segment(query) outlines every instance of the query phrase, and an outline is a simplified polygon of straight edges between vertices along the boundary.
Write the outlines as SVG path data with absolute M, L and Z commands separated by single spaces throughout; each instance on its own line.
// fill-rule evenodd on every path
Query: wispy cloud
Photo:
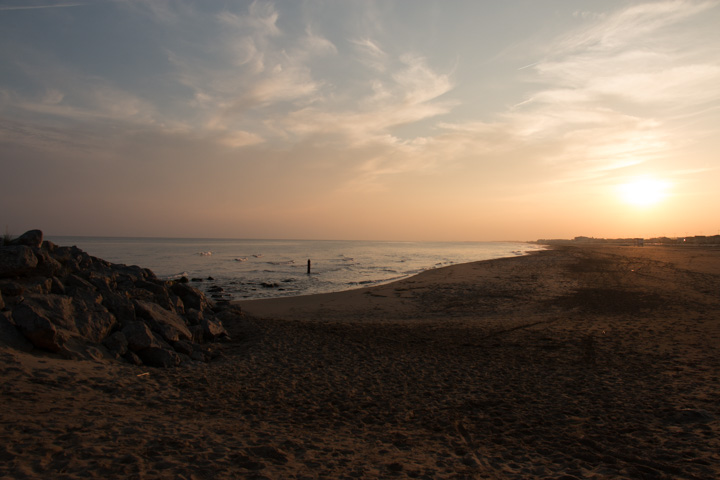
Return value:
M 26 10 L 44 9 L 61 8 L 69 8 L 73 7 L 84 6 L 88 3 L 65 3 L 63 4 L 35 5 L 13 6 L 0 6 L 0 11 Z
M 667 1 L 635 5 L 610 15 L 583 15 L 590 25 L 564 36 L 548 47 L 546 59 L 523 68 L 533 73 L 529 78 L 541 87 L 499 118 L 514 142 L 557 143 L 557 147 L 538 157 L 547 165 L 552 165 L 555 176 L 567 171 L 567 178 L 582 178 L 610 175 L 614 171 L 657 160 L 676 142 L 685 142 L 697 132 L 679 130 L 673 119 L 705 108 L 720 100 L 720 51 L 717 42 L 707 40 L 708 30 L 681 34 L 673 27 L 718 5 L 714 2 Z

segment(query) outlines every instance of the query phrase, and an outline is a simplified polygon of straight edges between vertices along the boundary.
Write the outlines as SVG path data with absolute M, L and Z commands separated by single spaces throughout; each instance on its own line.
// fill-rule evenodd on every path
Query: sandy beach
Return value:
M 350 479 L 355 478 L 487 479 L 720 479 L 720 248 L 674 247 L 559 246 L 535 254 L 435 269 L 392 284 L 325 295 L 237 302 L 244 314 L 240 322 L 225 325 L 233 339 L 219 345 L 222 355 L 209 364 L 165 369 L 133 366 L 116 362 L 65 360 L 53 354 L 14 349 L 0 342 L 0 478 Z

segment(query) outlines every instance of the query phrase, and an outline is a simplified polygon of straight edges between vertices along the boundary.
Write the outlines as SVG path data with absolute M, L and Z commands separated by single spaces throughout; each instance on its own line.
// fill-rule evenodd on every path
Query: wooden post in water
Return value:
M 307 273 L 308 275 L 311 274 L 311 261 L 312 260 L 308 259 L 307 266 Z

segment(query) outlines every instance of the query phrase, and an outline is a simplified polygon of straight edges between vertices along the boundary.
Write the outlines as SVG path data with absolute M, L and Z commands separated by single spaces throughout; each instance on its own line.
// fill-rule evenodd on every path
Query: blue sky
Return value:
M 718 233 L 720 118 L 720 5 L 715 1 L 519 1 L 497 2 L 465 1 L 178 1 L 101 0 L 89 2 L 0 1 L 0 112 L 1 222 L 14 234 L 35 227 L 55 235 L 88 235 L 425 240 L 529 239 L 586 235 L 613 237 Z

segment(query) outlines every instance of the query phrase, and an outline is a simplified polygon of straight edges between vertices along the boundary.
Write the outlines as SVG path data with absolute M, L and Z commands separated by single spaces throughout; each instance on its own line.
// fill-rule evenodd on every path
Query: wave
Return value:
M 184 277 L 186 278 L 190 276 L 188 272 L 182 272 L 180 273 L 174 274 L 161 276 L 159 277 L 160 279 L 168 281 L 177 280 Z

